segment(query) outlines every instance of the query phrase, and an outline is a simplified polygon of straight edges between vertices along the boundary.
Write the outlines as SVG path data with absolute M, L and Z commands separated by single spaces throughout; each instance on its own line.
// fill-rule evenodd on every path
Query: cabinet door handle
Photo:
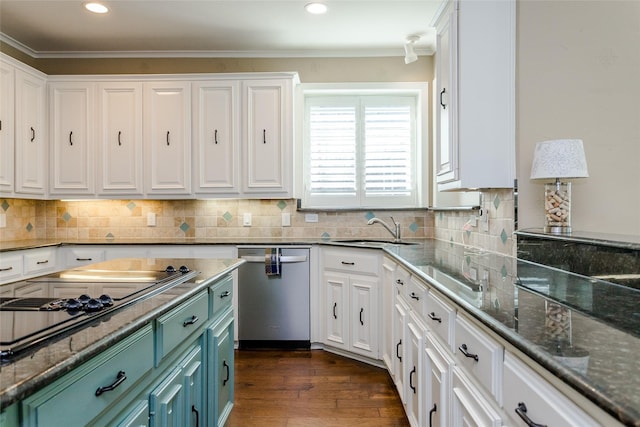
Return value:
M 470 358 L 474 359 L 476 362 L 480 359 L 479 358 L 477 354 L 473 354 L 468 352 L 468 349 L 466 344 L 462 344 L 459 348 L 459 349 L 464 356 Z
M 44 260 L 42 261 L 37 261 L 36 264 L 39 265 L 47 264 L 50 261 L 48 260 Z
M 0 272 L 3 272 L 12 270 L 13 268 L 12 266 L 8 266 L 10 267 L 2 268 L 1 267 Z
M 81 262 L 92 261 L 92 258 L 76 258 L 76 261 Z
M 226 291 L 224 292 L 220 295 L 221 300 L 222 299 L 228 297 L 230 294 L 230 292 L 228 291 Z
M 117 142 L 118 140 L 118 145 L 120 146 L 122 145 L 121 140 L 121 136 L 122 132 L 120 130 L 118 133 Z
M 396 284 L 403 285 L 404 285 L 404 283 L 401 279 L 397 279 L 396 282 Z
M 446 110 L 446 104 L 443 103 L 443 98 L 446 91 L 446 87 L 445 89 L 444 87 L 440 93 L 440 104 L 444 110 L 445 108 Z
M 198 318 L 196 315 L 192 315 L 192 316 L 190 319 L 183 322 L 183 327 L 187 327 L 187 326 L 195 324 L 199 319 Z
M 416 292 L 412 292 L 410 295 L 411 298 L 417 300 L 419 300 L 419 297 L 414 293 Z
M 195 406 L 193 404 L 191 409 L 194 414 L 195 412 L 196 422 L 195 426 L 198 427 L 199 427 L 199 412 Z
M 166 145 L 169 146 L 170 144 L 169 135 L 170 137 L 170 131 L 167 131 L 166 136 Z
M 214 142 L 217 146 L 218 142 L 217 138 L 218 132 L 218 131 L 216 128 L 214 131 Z
M 107 386 L 99 387 L 96 391 L 94 395 L 99 396 L 105 392 L 111 391 L 118 387 L 120 385 L 127 379 L 126 375 L 124 371 L 119 371 L 116 377 L 116 380 L 111 384 Z
M 515 410 L 515 411 L 522 420 L 530 427 L 546 427 L 546 425 L 540 424 L 534 422 L 526 415 L 527 411 L 527 410 L 526 406 L 524 402 L 520 402 L 519 401 L 518 406 Z
M 433 427 L 433 422 L 432 417 L 433 419 L 433 415 L 437 410 L 437 406 L 435 402 L 433 406 L 433 407 L 429 412 L 429 427 Z
M 266 129 L 263 129 L 263 144 L 266 144 Z
M 364 308 L 361 308 L 359 315 L 359 320 L 362 326 L 363 324 L 364 326 L 363 317 Z
M 401 362 L 402 360 L 402 358 L 399 353 L 399 347 L 400 347 L 402 343 L 402 339 L 400 339 L 396 346 L 396 356 Z
M 413 374 L 417 373 L 416 372 L 416 368 L 415 365 L 410 373 L 409 380 L 409 385 L 412 390 L 415 395 L 416 393 L 416 388 L 413 384 Z
M 333 315 L 334 319 L 337 319 L 336 308 L 337 310 L 337 302 L 334 302 L 333 309 Z
M 35 131 L 33 127 L 30 127 L 31 132 L 32 136 L 31 137 L 30 142 L 33 142 L 35 139 Z
M 224 387 L 229 380 L 230 378 L 230 368 L 228 364 L 227 365 L 226 361 L 227 360 L 223 361 L 223 367 L 227 368 L 226 369 L 226 377 L 224 381 L 223 379 L 223 385 Z
M 341 261 L 341 264 L 346 265 L 353 265 L 351 266 L 355 265 L 355 262 L 349 262 Z
M 433 320 L 439 322 L 437 323 L 442 323 L 442 319 L 440 317 L 436 316 L 435 312 L 432 312 L 428 314 L 429 318 Z
M 73 144 L 72 137 L 72 133 L 74 132 L 70 131 L 69 136 L 69 145 L 72 146 Z

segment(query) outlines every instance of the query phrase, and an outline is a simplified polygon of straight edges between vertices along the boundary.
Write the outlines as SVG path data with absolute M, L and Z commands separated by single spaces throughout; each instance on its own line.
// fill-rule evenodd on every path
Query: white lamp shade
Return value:
M 537 143 L 535 148 L 531 171 L 530 179 L 569 178 L 579 178 L 588 177 L 587 165 L 582 140 L 576 139 L 560 139 L 556 140 L 550 140 Z

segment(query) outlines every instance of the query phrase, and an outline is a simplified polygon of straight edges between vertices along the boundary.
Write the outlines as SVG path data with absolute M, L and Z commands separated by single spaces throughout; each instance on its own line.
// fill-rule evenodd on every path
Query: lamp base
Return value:
M 569 226 L 546 226 L 544 227 L 544 231 L 545 233 L 554 234 L 571 234 L 572 230 L 573 229 Z
M 549 183 L 545 184 L 545 224 L 544 229 L 546 233 L 561 234 L 566 234 L 571 233 L 571 182 L 562 183 L 558 178 L 555 183 Z

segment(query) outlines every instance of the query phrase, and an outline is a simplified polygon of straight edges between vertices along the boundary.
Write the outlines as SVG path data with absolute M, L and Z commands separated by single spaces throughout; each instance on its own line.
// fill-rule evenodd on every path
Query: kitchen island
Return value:
M 94 320 L 80 328 L 68 331 L 27 350 L 0 366 L 0 401 L 2 405 L 2 425 L 46 425 L 46 420 L 63 415 L 69 425 L 87 424 L 106 425 L 150 413 L 177 417 L 178 425 L 195 416 L 201 424 L 215 424 L 231 410 L 233 395 L 233 347 L 232 272 L 245 261 L 235 259 L 168 259 L 147 258 L 108 261 L 83 268 L 80 272 L 139 271 L 164 270 L 168 265 L 177 266 L 188 265 L 193 274 L 189 279 L 174 286 L 166 285 L 160 289 Z M 165 390 L 177 388 L 183 391 L 171 397 L 172 402 L 169 407 L 162 406 Z M 225 399 L 217 399 L 220 375 L 224 376 Z M 195 377 L 189 379 L 196 389 L 188 392 L 183 382 L 189 372 Z M 21 281 L 2 287 L 19 286 Z M 76 410 L 79 404 L 84 411 Z M 148 409 L 149 404 L 157 408 Z M 193 405 L 186 404 L 193 399 Z

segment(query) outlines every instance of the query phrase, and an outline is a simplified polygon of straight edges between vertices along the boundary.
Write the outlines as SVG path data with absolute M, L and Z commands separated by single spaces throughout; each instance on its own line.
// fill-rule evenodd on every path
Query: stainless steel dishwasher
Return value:
M 310 348 L 310 307 L 309 248 L 265 247 L 242 248 L 238 248 L 238 257 L 248 261 L 239 268 L 238 277 L 238 344 L 240 349 L 259 348 Z M 278 267 L 272 270 L 273 263 Z

